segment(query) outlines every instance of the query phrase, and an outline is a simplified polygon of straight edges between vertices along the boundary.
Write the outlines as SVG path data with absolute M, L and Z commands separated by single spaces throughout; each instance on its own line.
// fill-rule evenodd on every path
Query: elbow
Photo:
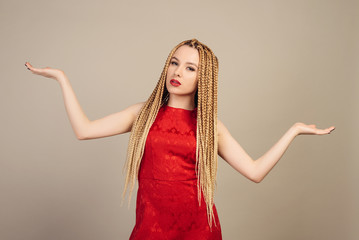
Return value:
M 263 179 L 266 176 L 262 174 L 261 173 L 261 172 L 259 168 L 258 169 L 257 161 L 254 161 L 254 166 L 251 177 L 250 179 L 255 183 L 260 183 Z
M 86 140 L 87 138 L 82 134 L 76 134 L 76 138 L 79 140 Z
M 261 179 L 252 179 L 253 182 L 258 184 L 259 183 L 263 180 Z
M 85 139 L 81 136 L 77 136 L 77 140 L 83 140 Z
M 83 127 L 79 129 L 76 129 L 74 132 L 76 136 L 77 139 L 80 140 L 85 140 L 89 139 L 89 132 L 87 127 Z M 84 124 L 83 124 L 84 126 L 86 125 Z
M 253 181 L 255 183 L 259 183 L 263 180 L 258 178 L 254 178 L 250 180 Z
M 260 173 L 259 175 L 259 172 L 255 169 L 251 169 L 251 171 L 249 171 L 244 174 L 243 174 L 246 178 L 255 183 L 260 183 L 263 179 L 263 175 L 262 177 Z
M 249 179 L 255 183 L 260 183 L 263 179 L 263 177 L 258 175 L 255 175 L 253 176 Z

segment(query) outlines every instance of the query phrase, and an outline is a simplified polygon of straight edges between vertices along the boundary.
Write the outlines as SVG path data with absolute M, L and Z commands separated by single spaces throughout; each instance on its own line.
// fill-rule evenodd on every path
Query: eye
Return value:
M 189 67 L 187 68 L 191 71 L 195 71 L 195 69 L 191 67 Z
M 170 64 L 173 65 L 178 65 L 177 62 L 173 61 L 171 61 Z

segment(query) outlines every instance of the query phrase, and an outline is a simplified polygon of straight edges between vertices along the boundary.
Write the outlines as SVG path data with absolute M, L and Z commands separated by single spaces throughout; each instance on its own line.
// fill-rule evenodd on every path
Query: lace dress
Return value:
M 164 104 L 160 109 L 154 122 L 150 129 L 146 142 L 144 153 L 141 163 L 139 173 L 139 186 L 137 194 L 136 207 L 136 223 L 130 237 L 130 240 L 160 240 L 164 239 L 169 240 L 176 239 L 191 240 L 189 239 L 204 240 L 217 240 L 222 239 L 220 224 L 215 204 L 213 208 L 216 223 L 216 227 L 212 221 L 212 230 L 210 230 L 207 219 L 206 205 L 202 193 L 201 200 L 201 204 L 199 207 L 197 192 L 197 180 L 195 171 L 196 155 L 196 136 L 197 108 L 189 110 L 171 107 Z

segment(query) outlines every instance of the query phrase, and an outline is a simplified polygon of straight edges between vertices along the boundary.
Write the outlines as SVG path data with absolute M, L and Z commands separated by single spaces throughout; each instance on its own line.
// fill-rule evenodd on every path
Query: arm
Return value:
M 292 126 L 265 154 L 256 160 L 252 159 L 231 135 L 223 123 L 218 120 L 218 154 L 236 170 L 249 179 L 257 183 L 261 182 L 263 179 L 276 164 L 289 146 L 295 137 L 300 134 L 316 134 L 320 135 L 329 133 L 335 129 L 334 126 L 326 129 L 318 129 L 313 125 L 306 125 L 302 123 L 297 123 Z
M 61 87 L 65 103 L 65 107 L 67 111 L 72 127 L 76 135 L 79 140 L 86 140 L 98 138 L 111 136 L 124 133 L 131 131 L 132 125 L 136 118 L 144 103 L 145 102 L 138 103 L 128 107 L 120 112 L 114 113 L 97 120 L 90 121 L 85 114 L 82 109 L 71 86 L 69 81 L 65 75 L 58 79 Z
M 122 111 L 107 116 L 103 118 L 92 121 L 89 120 L 83 111 L 71 86 L 70 82 L 64 72 L 60 70 L 47 67 L 42 69 L 34 68 L 28 63 L 25 64 L 33 73 L 57 80 L 61 87 L 65 106 L 70 122 L 76 136 L 80 140 L 91 139 L 115 135 L 131 131 L 132 125 L 136 118 L 144 103 L 138 103 L 127 108 Z

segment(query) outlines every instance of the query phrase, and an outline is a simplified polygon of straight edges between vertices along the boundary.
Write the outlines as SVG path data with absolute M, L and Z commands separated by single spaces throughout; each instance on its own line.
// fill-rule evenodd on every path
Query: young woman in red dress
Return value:
M 127 172 L 124 195 L 130 183 L 130 197 L 136 180 L 139 181 L 136 205 L 136 221 L 130 239 L 198 239 L 215 240 L 222 239 L 221 228 L 216 208 L 213 200 L 215 188 L 218 155 L 240 173 L 254 182 L 259 183 L 277 163 L 295 137 L 301 134 L 321 135 L 328 134 L 335 129 L 333 126 L 325 129 L 319 129 L 313 124 L 295 123 L 288 130 L 265 154 L 256 160 L 252 159 L 232 136 L 224 125 L 217 117 L 217 96 L 218 60 L 210 48 L 195 39 L 180 42 L 170 53 L 156 87 L 147 101 L 135 104 L 121 111 L 93 121 L 89 120 L 84 113 L 64 72 L 58 69 L 48 68 L 35 68 L 27 61 L 25 65 L 32 73 L 57 80 L 61 87 L 67 112 L 76 137 L 81 140 L 98 138 L 131 132 L 126 164 Z

